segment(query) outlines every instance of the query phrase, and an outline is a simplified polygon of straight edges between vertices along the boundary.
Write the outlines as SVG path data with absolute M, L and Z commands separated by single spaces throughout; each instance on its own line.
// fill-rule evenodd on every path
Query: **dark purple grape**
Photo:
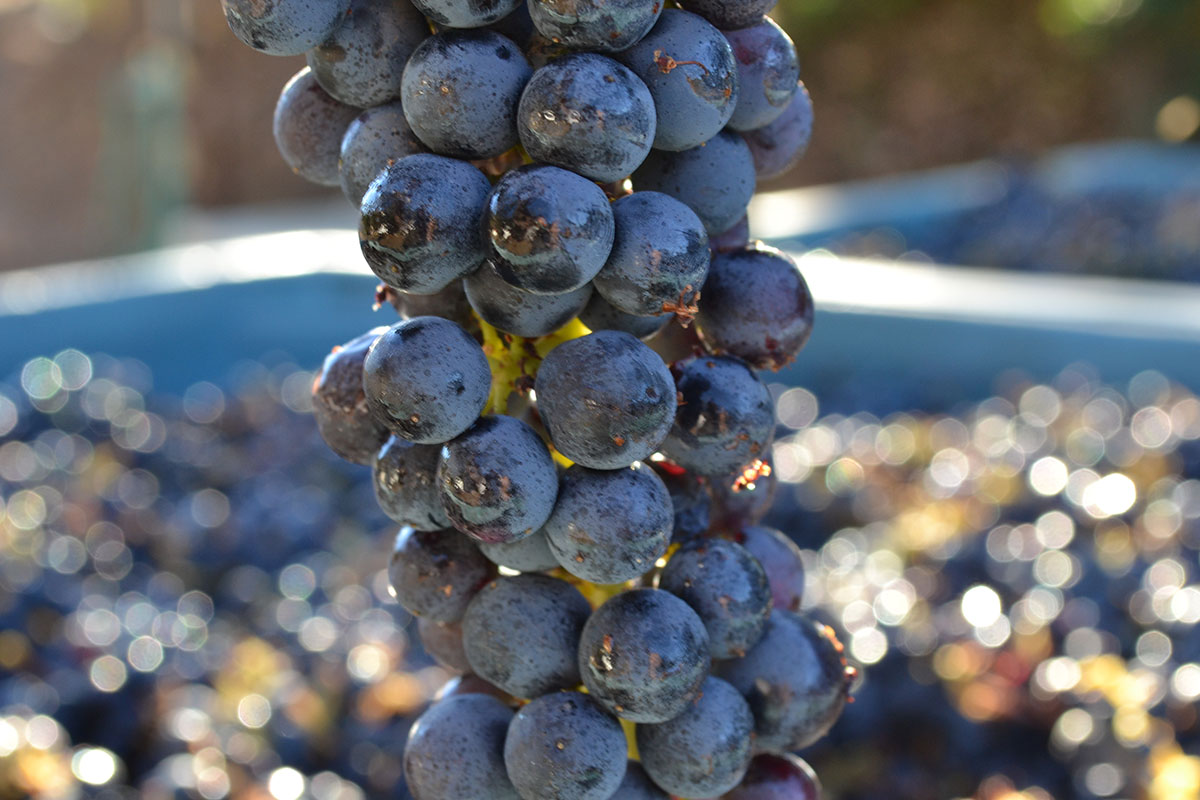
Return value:
M 710 236 L 709 241 L 710 248 L 714 253 L 745 248 L 749 243 L 749 223 L 748 216 L 744 215 L 743 217 L 722 233 Z
M 590 604 L 575 587 L 563 580 L 544 575 L 523 574 L 495 579 L 476 594 L 462 619 L 465 653 L 474 673 L 516 697 L 531 698 L 553 691 L 576 686 L 581 682 L 576 657 L 581 632 L 591 612 Z
M 550 40 L 572 49 L 614 53 L 624 50 L 638 41 L 652 28 L 662 9 L 662 0 L 529 0 L 529 11 L 534 25 L 540 33 Z
M 644 81 L 654 101 L 657 116 L 654 147 L 661 150 L 680 151 L 698 146 L 715 136 L 726 124 L 734 112 L 739 91 L 737 66 L 730 44 L 718 29 L 701 17 L 683 10 L 667 8 L 647 35 L 616 58 Z
M 821 800 L 823 795 L 820 783 L 811 767 L 799 757 L 793 754 L 761 754 L 754 757 L 740 785 L 723 796 L 720 800 Z
M 424 16 L 407 0 L 351 0 L 351 7 L 345 22 L 318 46 L 308 52 L 307 62 L 317 80 L 329 94 L 344 103 L 360 108 L 369 108 L 399 99 L 401 95 L 401 79 L 404 66 L 420 43 L 430 34 Z
M 678 311 L 693 305 L 707 274 L 710 257 L 707 234 L 699 218 L 688 206 L 668 195 L 652 191 L 642 191 L 620 198 L 611 205 L 616 227 L 615 241 L 607 261 L 594 279 L 595 290 L 621 312 L 642 316 L 651 316 L 670 311 Z
M 452 28 L 476 28 L 491 25 L 510 15 L 517 7 L 525 5 L 519 0 L 413 0 L 413 4 L 437 25 Z
M 778 482 L 770 457 L 753 463 L 741 474 L 734 477 L 721 477 L 712 479 L 709 489 L 712 500 L 712 527 L 716 529 L 736 530 L 743 526 L 756 524 L 769 512 L 778 488 Z
M 702 475 L 730 475 L 755 459 L 765 455 L 773 435 L 775 419 L 772 399 L 767 388 L 744 361 L 726 356 L 700 356 L 678 364 L 676 385 L 680 395 L 675 423 L 662 447 L 662 452 L 678 465 Z
M 742 656 L 760 639 L 772 607 L 772 597 L 766 573 L 755 557 L 736 543 L 719 539 L 705 539 L 685 546 L 672 555 L 659 579 L 658 587 L 679 597 L 693 609 L 705 624 L 709 637 L 711 656 L 716 660 Z
M 416 800 L 518 800 L 519 796 L 508 777 L 504 761 L 504 744 L 514 712 L 497 698 L 484 694 L 464 694 L 446 698 L 427 709 L 412 725 L 403 751 L 404 775 L 408 789 Z
M 617 791 L 613 796 L 614 800 L 670 800 L 670 797 L 652 782 L 639 762 L 630 760 L 627 764 L 625 775 Z
M 808 340 L 812 330 L 814 311 L 812 295 L 795 261 L 779 250 L 757 243 L 754 247 L 714 254 L 702 293 L 696 318 L 696 327 L 702 341 L 712 353 L 735 355 L 757 369 L 778 370 L 792 362 Z
M 423 294 L 438 292 L 476 268 L 485 255 L 484 242 L 478 225 L 491 185 L 482 172 L 465 162 L 432 154 L 416 154 L 401 158 L 388 166 L 372 183 L 363 199 L 359 235 L 362 252 L 369 266 L 384 283 L 398 290 Z
M 686 544 L 698 538 L 707 532 L 710 526 L 710 509 L 711 503 L 705 482 L 698 476 L 674 465 L 650 462 L 662 479 L 670 495 L 674 514 L 674 522 L 671 543 Z
M 267 4 L 259 0 L 221 0 L 226 20 L 233 33 L 245 44 L 268 55 L 283 56 L 298 56 L 324 40 L 344 21 L 351 0 L 284 0 Z
M 470 667 L 464 649 L 461 623 L 439 623 L 427 617 L 417 617 L 418 634 L 423 648 L 436 662 L 447 669 L 462 673 L 470 673 Z
M 579 647 L 579 666 L 583 681 L 592 697 L 618 716 L 637 723 L 665 722 L 681 714 L 697 697 L 710 665 L 707 633 L 701 620 L 687 604 L 668 592 L 652 589 L 636 589 L 616 595 L 594 611 L 584 628 Z
M 606 712 L 594 699 L 580 692 L 557 692 L 539 697 L 521 708 L 510 724 L 504 746 L 504 757 L 509 777 L 524 800 L 607 800 L 613 797 L 623 778 L 627 759 L 626 739 L 620 723 Z
M 670 313 L 665 313 L 654 316 L 639 316 L 625 313 L 616 308 L 598 292 L 593 292 L 586 307 L 579 314 L 580 321 L 592 331 L 603 330 L 612 330 L 621 331 L 642 339 L 653 335 L 667 325 L 674 316 Z
M 415 136 L 408 125 L 399 102 L 369 108 L 360 114 L 347 128 L 340 146 L 339 177 L 343 193 L 356 208 L 360 208 L 362 199 L 373 180 L 394 160 L 425 151 L 425 147 Z
M 512 696 L 477 676 L 469 674 L 452 677 L 440 687 L 434 697 L 434 702 L 440 702 L 451 697 L 474 694 L 491 696 L 501 701 L 506 705 L 515 707 L 518 703 Z
M 531 535 L 545 523 L 553 509 L 558 487 L 557 471 L 545 444 L 532 428 L 513 417 L 489 415 L 480 419 L 463 434 L 445 445 L 439 470 L 443 506 L 456 528 L 483 542 L 509 542 Z
M 658 449 L 670 429 L 675 415 L 675 392 L 669 371 L 657 355 L 635 337 L 616 331 L 601 331 L 557 345 L 543 360 L 535 380 L 538 410 L 556 448 L 571 461 L 596 469 L 616 469 L 648 457 Z
M 518 45 L 523 50 L 527 50 L 531 39 L 537 32 L 533 25 L 527 2 L 518 1 L 513 11 L 490 25 L 489 28 L 508 38 Z
M 471 539 L 452 529 L 437 531 L 418 531 L 405 526 L 397 535 L 389 569 L 392 590 L 401 606 L 415 616 L 427 617 L 433 621 L 451 623 L 461 619 L 471 599 L 495 574 L 495 566 L 483 556 Z
M 372 473 L 375 495 L 380 507 L 388 517 L 397 522 L 421 530 L 437 530 L 452 527 L 441 505 L 440 487 L 436 479 L 436 472 L 440 459 L 440 446 L 433 446 L 414 444 L 393 436 L 388 439 L 375 456 Z
M 360 112 L 357 108 L 343 104 L 330 96 L 317 82 L 310 69 L 306 67 L 293 76 L 282 90 L 274 112 L 273 129 L 275 141 L 282 158 L 295 174 L 311 182 L 327 186 L 339 186 L 338 162 L 341 142 L 348 127 Z
M 593 182 L 560 167 L 534 164 L 517 168 L 505 174 L 495 185 L 488 199 L 484 224 L 496 257 L 492 262 L 500 276 L 517 288 L 533 293 L 559 295 L 582 288 L 601 270 L 612 249 L 614 234 L 614 211 L 602 189 Z
M 780 753 L 805 747 L 823 736 L 838 718 L 849 694 L 850 678 L 840 644 L 829 628 L 800 615 L 777 609 L 771 615 L 761 639 L 744 657 L 719 663 L 714 669 L 715 674 L 732 684 L 747 700 L 754 715 L 758 750 Z
M 534 338 L 552 333 L 576 317 L 585 307 L 594 290 L 590 283 L 574 291 L 556 295 L 535 294 L 516 288 L 502 278 L 496 268 L 497 258 L 487 260 L 462 282 L 468 301 L 482 320 L 506 333 L 525 338 Z
M 727 230 L 744 215 L 755 188 L 754 164 L 748 145 L 738 134 L 724 130 L 700 146 L 680 152 L 653 151 L 632 177 L 635 190 L 662 192 L 688 205 L 698 216 L 711 236 Z
M 601 584 L 616 584 L 641 576 L 653 567 L 656 561 L 665 554 L 670 542 L 673 518 L 670 497 L 662 481 L 654 471 L 639 462 L 626 469 L 596 470 L 577 465 L 563 472 L 554 510 L 544 528 L 554 555 L 565 570 L 584 580 Z
M 397 324 L 378 337 L 369 350 L 363 366 L 363 386 L 371 412 L 398 437 L 420 444 L 438 444 L 448 441 L 466 430 L 478 417 L 487 403 L 491 384 L 491 372 L 486 357 L 478 343 L 457 324 L 438 317 L 416 317 Z
M 742 134 L 750 148 L 758 179 L 765 180 L 781 176 L 794 167 L 805 153 L 811 139 L 813 123 L 813 107 L 811 97 L 801 80 L 797 92 L 781 115 L 767 125 Z
M 325 358 L 322 369 L 315 379 L 312 388 L 313 412 L 320 435 L 333 452 L 351 462 L 367 465 L 372 463 L 379 449 L 388 438 L 388 430 L 370 413 L 362 384 L 362 367 L 370 345 L 388 329 L 379 327 L 336 348 Z
M 533 71 L 518 47 L 500 34 L 487 30 L 450 30 L 430 36 L 416 49 L 403 72 L 403 104 L 407 120 L 418 138 L 435 153 L 466 159 L 483 159 L 500 155 L 517 145 L 516 111 L 522 90 Z
M 776 4 L 776 0 L 685 0 L 680 4 L 688 10 L 703 17 L 723 31 L 735 30 L 759 23 L 764 15 L 768 13 Z
M 795 612 L 799 611 L 803 597 L 804 581 L 804 567 L 800 548 L 781 531 L 763 526 L 749 525 L 727 532 L 728 537 L 740 544 L 758 560 L 765 570 L 771 590 L 774 608 Z
M 698 699 L 673 720 L 658 724 L 639 724 L 635 730 L 641 764 L 655 784 L 673 794 L 691 798 L 713 797 L 733 788 L 741 781 L 751 761 L 754 718 L 746 701 L 733 686 L 717 678 L 709 677 L 703 682 Z
M 550 547 L 544 528 L 526 537 L 507 543 L 497 543 L 479 542 L 479 548 L 494 564 L 524 573 L 529 572 L 543 572 L 558 568 L 559 564 Z
M 782 114 L 797 92 L 800 69 L 794 45 L 789 36 L 770 18 L 764 16 L 758 23 L 742 28 L 724 32 L 732 47 L 738 66 L 740 91 L 735 111 L 729 121 L 729 128 L 736 131 L 750 131 L 768 125 Z
M 609 58 L 593 53 L 577 53 L 553 60 L 534 72 L 521 97 L 518 112 L 518 129 L 521 142 L 533 160 L 567 168 L 599 183 L 624 179 L 641 164 L 649 152 L 655 136 L 655 111 L 653 101 L 644 83 L 625 67 Z
M 380 304 L 386 302 L 391 305 L 404 320 L 420 316 L 436 316 L 455 322 L 468 331 L 478 331 L 478 321 L 473 314 L 461 282 L 455 281 L 442 290 L 432 294 L 414 294 L 397 290 L 381 283 L 376 293 L 376 301 Z

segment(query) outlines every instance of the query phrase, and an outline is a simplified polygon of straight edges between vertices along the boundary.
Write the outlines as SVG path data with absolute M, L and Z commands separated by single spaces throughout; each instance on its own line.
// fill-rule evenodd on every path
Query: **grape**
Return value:
M 666 723 L 637 725 L 636 738 L 642 766 L 656 784 L 670 793 L 687 797 L 712 797 L 733 788 L 741 781 L 750 762 L 754 719 L 745 700 L 734 687 L 719 678 L 709 677 L 703 682 L 699 698 L 680 715 Z
M 586 307 L 579 314 L 580 321 L 592 331 L 603 330 L 612 330 L 621 331 L 642 339 L 652 335 L 671 322 L 672 314 L 664 313 L 654 316 L 639 316 L 625 313 L 616 308 L 598 292 L 593 292 Z
M 670 800 L 669 796 L 653 783 L 639 762 L 633 761 L 628 761 L 624 777 L 617 791 L 613 796 L 614 800 Z
M 758 22 L 750 26 L 725 32 L 738 64 L 740 91 L 735 111 L 729 121 L 729 128 L 738 131 L 750 131 L 768 125 L 782 114 L 797 92 L 800 70 L 794 45 L 789 36 L 770 18 L 764 17 Z
M 558 483 L 557 473 L 552 459 L 544 443 L 534 430 L 520 420 L 505 416 L 485 416 L 443 448 L 439 473 L 442 489 L 442 503 L 454 526 L 482 542 L 509 542 L 530 535 L 544 524 L 553 509 Z
M 606 800 L 613 797 L 623 777 L 627 759 L 626 739 L 620 723 L 608 714 L 590 696 L 577 692 L 558 692 L 540 697 L 521 707 L 510 724 L 504 746 L 504 758 L 509 777 L 524 800 Z
M 431 36 L 416 49 L 403 72 L 403 104 L 407 120 L 418 138 L 437 154 L 468 159 L 482 159 L 500 155 L 517 145 L 516 108 L 521 92 L 533 71 L 518 47 L 500 34 L 486 30 L 450 30 Z
M 710 509 L 711 503 L 707 489 L 701 478 L 675 465 L 662 462 L 651 464 L 662 479 L 670 495 L 674 516 L 672 543 L 685 544 L 703 535 L 710 528 Z
M 760 521 L 770 510 L 778 487 L 778 483 L 770 457 L 752 465 L 747 471 L 733 479 L 725 478 L 714 479 L 710 486 L 714 528 L 735 530 L 745 525 L 753 525 Z
M 461 623 L 439 623 L 427 617 L 417 617 L 418 632 L 423 649 L 442 667 L 462 673 L 470 673 L 470 665 L 467 660 L 463 642 L 463 634 Z
M 477 342 L 458 325 L 438 317 L 416 317 L 395 325 L 377 339 L 368 353 L 363 366 L 363 385 L 369 407 L 378 420 L 403 439 L 421 444 L 435 444 L 448 441 L 464 431 L 473 423 L 485 406 L 490 392 L 491 374 L 486 357 Z
M 545 575 L 525 574 L 498 578 L 482 589 L 471 602 L 462 621 L 465 652 L 473 671 L 481 677 L 516 697 L 531 698 L 556 690 L 579 685 L 580 678 L 576 656 L 581 631 L 591 612 L 590 604 L 577 589 L 565 581 Z
M 311 182 L 327 186 L 339 186 L 338 163 L 341 140 L 348 127 L 358 114 L 360 109 L 340 103 L 329 95 L 317 82 L 310 69 L 306 67 L 295 74 L 283 88 L 275 108 L 273 124 L 274 137 L 281 156 L 294 173 Z
M 601 331 L 557 345 L 543 360 L 535 380 L 538 410 L 556 448 L 570 460 L 595 469 L 615 469 L 645 458 L 656 451 L 670 430 L 675 413 L 675 393 L 669 372 L 657 355 L 635 337 L 616 331 Z
M 813 770 L 804 760 L 793 754 L 761 754 L 754 757 L 741 784 L 723 796 L 722 800 L 822 800 L 821 786 Z
M 718 539 L 710 539 L 684 546 L 671 557 L 659 579 L 658 587 L 681 598 L 694 610 L 704 623 L 709 636 L 710 654 L 716 660 L 742 656 L 760 639 L 772 607 L 772 596 L 766 573 L 755 557 L 742 547 L 732 542 Z
M 465 694 L 449 697 L 433 705 L 416 720 L 409 732 L 403 755 L 404 773 L 408 789 L 416 800 L 517 800 L 519 796 L 508 777 L 504 762 L 504 741 L 515 713 L 498 699 L 484 694 Z
M 760 751 L 781 752 L 802 748 L 815 741 L 826 733 L 840 714 L 848 695 L 850 681 L 840 645 L 830 629 L 792 612 L 776 609 L 771 615 L 761 639 L 744 657 L 719 663 L 714 669 L 716 674 L 733 685 L 746 698 L 755 717 L 756 746 Z
M 544 528 L 526 537 L 507 543 L 493 543 L 483 542 L 479 543 L 481 551 L 495 564 L 521 572 L 543 572 L 560 567 L 550 547 Z
M 749 244 L 749 223 L 748 216 L 744 216 L 724 232 L 709 237 L 709 247 L 715 253 L 730 250 L 742 249 Z
M 703 17 L 723 31 L 728 31 L 747 27 L 759 23 L 764 15 L 776 4 L 776 0 L 683 0 L 681 5 L 690 11 Z
M 343 22 L 350 5 L 350 0 L 282 0 L 272 3 L 264 3 L 259 0 L 221 0 L 226 20 L 233 33 L 245 44 L 268 55 L 283 56 L 300 55 L 325 39 Z
M 450 527 L 450 522 L 441 505 L 439 485 L 436 480 L 436 472 L 440 457 L 440 447 L 414 444 L 393 436 L 389 438 L 375 456 L 373 467 L 373 482 L 376 499 L 387 516 L 396 522 L 422 530 L 437 530 Z
M 318 46 L 308 52 L 306 59 L 317 80 L 329 94 L 344 103 L 361 108 L 377 106 L 400 98 L 402 73 L 406 62 L 429 33 L 424 17 L 408 0 L 351 0 L 351 8 L 345 22 Z
M 549 165 L 528 165 L 510 171 L 498 181 L 488 199 L 484 223 L 496 257 L 492 262 L 502 278 L 519 289 L 538 294 L 562 294 L 584 287 L 600 270 L 611 251 L 614 235 L 613 211 L 605 194 L 596 184 L 570 171 Z
M 579 666 L 583 681 L 591 696 L 619 717 L 638 723 L 666 722 L 682 713 L 696 698 L 710 665 L 707 633 L 701 620 L 683 601 L 667 592 L 654 589 L 636 589 L 616 595 L 594 611 L 584 627 L 579 648 Z
M 488 695 L 497 699 L 509 706 L 517 706 L 517 700 L 507 693 L 477 676 L 469 674 L 465 674 L 450 678 L 438 691 L 434 697 L 434 703 L 456 696 L 473 694 Z
M 362 199 L 373 180 L 393 161 L 404 156 L 424 152 L 426 147 L 414 135 L 405 119 L 400 102 L 396 102 L 368 109 L 360 114 L 347 128 L 340 145 L 339 177 L 343 193 L 356 208 L 360 207 Z
M 639 40 L 652 28 L 662 9 L 662 0 L 529 0 L 529 10 L 533 23 L 539 32 L 550 40 L 572 49 L 616 53 L 629 47 Z
M 372 464 L 380 447 L 388 437 L 387 429 L 370 413 L 362 384 L 362 366 L 370 346 L 387 328 L 380 327 L 360 336 L 341 346 L 334 348 L 324 361 L 322 369 L 313 382 L 313 411 L 319 434 L 332 451 L 344 459 L 359 464 Z
M 662 192 L 688 205 L 697 215 L 710 235 L 720 233 L 730 228 L 744 215 L 755 188 L 754 162 L 748 146 L 739 135 L 725 130 L 700 146 L 680 152 L 653 151 L 632 177 L 635 190 Z
M 727 356 L 696 357 L 677 365 L 677 386 L 681 397 L 674 425 L 662 448 L 664 454 L 681 466 L 702 475 L 728 475 L 766 452 L 774 431 L 773 401 L 767 388 L 743 361 Z
M 482 266 L 464 280 L 462 284 L 469 302 L 481 319 L 504 332 L 520 337 L 531 338 L 549 334 L 557 330 L 577 316 L 586 305 L 593 292 L 590 283 L 574 291 L 556 295 L 538 295 L 516 288 L 502 278 L 496 267 L 497 258 L 485 260 Z
M 528 51 L 531 40 L 536 34 L 536 30 L 533 25 L 527 2 L 518 1 L 513 11 L 490 25 L 490 29 L 508 38 L 524 51 Z
M 519 6 L 525 5 L 519 0 L 413 0 L 413 4 L 437 25 L 453 28 L 477 28 L 493 24 L 510 14 Z
M 384 302 L 390 303 L 404 320 L 419 316 L 437 316 L 455 322 L 468 331 L 478 330 L 478 321 L 473 314 L 461 282 L 455 281 L 443 289 L 432 294 L 415 294 L 399 291 L 381 283 L 377 290 L 376 299 L 380 304 Z
M 758 179 L 763 180 L 779 177 L 794 167 L 806 151 L 811 138 L 813 122 L 813 108 L 811 98 L 804 84 L 800 80 L 797 91 L 781 115 L 763 127 L 744 132 L 742 136 L 750 147 Z
M 666 551 L 670 541 L 673 516 L 669 495 L 661 479 L 649 468 L 638 462 L 625 469 L 595 470 L 577 465 L 567 469 L 562 476 L 555 508 L 544 528 L 556 560 L 570 573 L 587 581 L 603 584 L 615 584 L 638 577 L 649 570 Z
M 476 268 L 486 253 L 478 224 L 491 186 L 483 172 L 464 162 L 431 154 L 416 154 L 403 157 L 388 166 L 372 183 L 362 201 L 359 235 L 362 252 L 372 270 L 384 283 L 398 290 L 426 294 L 438 292 Z
M 519 139 L 532 159 L 569 169 L 598 182 L 615 181 L 626 177 L 646 159 L 655 136 L 655 111 L 652 98 L 644 83 L 625 67 L 609 58 L 593 53 L 576 53 L 553 60 L 534 72 L 521 97 L 518 110 Z
M 657 23 L 644 38 L 616 58 L 644 81 L 653 99 L 657 114 L 654 147 L 661 150 L 680 151 L 701 145 L 720 132 L 734 112 L 739 91 L 737 66 L 729 42 L 718 29 L 697 15 L 677 9 L 670 8 L 663 11 Z
M 800 548 L 789 538 L 778 530 L 762 526 L 748 525 L 731 533 L 729 538 L 740 544 L 758 560 L 765 570 L 771 590 L 774 608 L 795 612 L 799 611 L 803 597 L 804 579 L 804 567 Z
M 699 218 L 688 206 L 668 195 L 651 191 L 642 191 L 620 198 L 611 205 L 616 227 L 615 241 L 607 261 L 594 279 L 595 289 L 613 306 L 624 313 L 647 317 L 682 308 L 692 304 L 704 282 L 710 258 L 707 234 Z
M 495 575 L 495 567 L 482 554 L 471 539 L 453 530 L 433 531 L 419 531 L 406 527 L 401 529 L 396 538 L 389 573 L 393 593 L 401 606 L 415 616 L 426 617 L 437 622 L 457 622 L 464 614 L 471 597 Z
M 779 250 L 758 243 L 745 249 L 718 253 L 713 256 L 696 317 L 696 327 L 702 341 L 711 352 L 732 354 L 747 362 L 754 368 L 778 370 L 793 361 L 811 334 L 814 313 L 812 295 L 796 263 Z

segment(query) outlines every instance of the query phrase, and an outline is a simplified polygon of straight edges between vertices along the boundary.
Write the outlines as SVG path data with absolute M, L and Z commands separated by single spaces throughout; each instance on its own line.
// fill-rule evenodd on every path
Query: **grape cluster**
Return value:
M 830 729 L 846 702 L 852 675 L 832 630 L 798 612 L 804 577 L 798 550 L 782 533 L 756 525 L 770 506 L 774 402 L 757 370 L 776 370 L 793 361 L 812 331 L 813 300 L 796 264 L 782 252 L 749 240 L 746 212 L 757 181 L 790 168 L 807 146 L 812 114 L 792 42 L 767 16 L 771 3 L 692 0 L 664 9 L 661 0 L 350 0 L 345 9 L 317 0 L 223 1 L 233 32 L 270 54 L 307 53 L 308 65 L 286 86 L 275 111 L 275 134 L 284 159 L 301 177 L 340 188 L 360 212 L 361 253 L 402 320 L 335 348 L 313 386 L 319 432 L 339 456 L 371 467 L 379 506 L 400 525 L 389 570 L 395 597 L 417 618 L 424 646 L 443 666 L 473 675 L 448 692 L 412 726 L 404 759 L 406 781 L 416 800 L 491 798 L 816 798 L 820 792 L 808 766 L 788 752 L 808 745 Z

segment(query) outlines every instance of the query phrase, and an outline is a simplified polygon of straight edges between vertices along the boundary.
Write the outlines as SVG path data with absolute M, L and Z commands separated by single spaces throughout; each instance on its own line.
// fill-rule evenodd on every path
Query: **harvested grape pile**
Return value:
M 245 43 L 272 55 L 307 54 L 308 65 L 282 90 L 274 130 L 282 157 L 303 178 L 340 188 L 360 211 L 361 254 L 381 282 L 376 302 L 393 304 L 404 321 L 364 334 L 333 351 L 313 385 L 313 409 L 323 438 L 342 458 L 371 467 L 379 506 L 400 525 L 389 574 L 396 599 L 418 619 L 424 647 L 446 665 L 474 675 L 422 714 L 409 733 L 403 763 L 408 789 L 418 800 L 817 797 L 816 776 L 790 752 L 823 737 L 842 711 L 853 675 L 832 630 L 798 612 L 803 572 L 798 550 L 781 533 L 754 525 L 769 506 L 767 457 L 775 426 L 773 398 L 755 370 L 776 370 L 793 361 L 811 334 L 813 299 L 795 263 L 777 250 L 748 242 L 746 211 L 758 178 L 781 174 L 803 153 L 811 130 L 811 108 L 791 39 L 765 15 L 773 3 L 695 0 L 664 10 L 661 0 L 464 2 L 460 0 L 223 0 L 230 27 Z

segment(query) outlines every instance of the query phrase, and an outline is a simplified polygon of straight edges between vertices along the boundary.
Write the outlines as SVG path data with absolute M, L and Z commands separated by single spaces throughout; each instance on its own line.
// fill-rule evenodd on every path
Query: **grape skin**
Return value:
M 524 573 L 533 572 L 542 572 L 558 568 L 559 564 L 550 547 L 544 528 L 526 537 L 507 543 L 480 542 L 479 546 L 484 555 L 495 564 Z
M 741 784 L 723 796 L 722 800 L 821 800 L 823 795 L 820 783 L 809 764 L 797 756 L 789 753 L 780 755 L 770 754 L 760 754 L 753 759 Z
M 574 291 L 555 295 L 540 295 L 518 289 L 503 279 L 497 270 L 495 257 L 487 260 L 462 282 L 469 303 L 482 320 L 504 332 L 520 337 L 531 338 L 553 333 L 578 315 L 586 305 L 593 292 L 593 286 L 589 283 Z
M 362 367 L 370 346 L 387 328 L 378 327 L 334 349 L 324 360 L 323 365 L 313 384 L 313 413 L 319 434 L 332 451 L 342 458 L 357 464 L 372 464 L 376 454 L 388 437 L 388 430 L 370 413 L 362 383 Z
M 467 660 L 463 642 L 462 628 L 460 623 L 439 623 L 427 617 L 417 617 L 418 634 L 423 648 L 437 663 L 446 668 L 461 673 L 470 673 L 470 665 Z
M 795 612 L 799 612 L 803 596 L 805 575 L 803 561 L 800 548 L 782 532 L 765 526 L 747 525 L 729 533 L 729 538 L 740 544 L 758 560 L 765 570 L 771 590 L 774 608 Z
M 339 178 L 343 193 L 355 208 L 359 208 L 363 197 L 372 182 L 392 161 L 405 156 L 425 152 L 425 147 L 413 133 L 406 120 L 400 103 L 396 102 L 364 110 L 347 128 L 340 145 Z
M 771 458 L 767 456 L 759 468 L 760 474 L 748 483 L 743 475 L 713 479 L 709 487 L 712 503 L 713 527 L 718 530 L 737 530 L 743 526 L 756 524 L 769 512 L 778 489 L 778 482 Z
M 464 694 L 448 697 L 433 705 L 416 720 L 409 732 L 403 755 L 404 774 L 408 788 L 416 800 L 518 800 L 519 796 L 508 777 L 504 761 L 504 744 L 514 712 L 498 699 L 485 694 Z
M 782 114 L 769 124 L 742 134 L 750 149 L 755 165 L 756 175 L 760 181 L 780 177 L 794 167 L 805 153 L 811 139 L 813 123 L 813 107 L 811 97 L 801 80 L 796 93 Z
M 258 0 L 220 0 L 226 20 L 232 32 L 245 44 L 268 55 L 281 56 L 300 55 L 325 39 L 342 23 L 350 6 L 350 0 L 282 0 L 267 5 Z
M 405 526 L 397 535 L 389 568 L 389 576 L 393 593 L 403 608 L 415 616 L 426 617 L 435 622 L 452 623 L 461 619 L 471 599 L 495 574 L 495 567 L 482 554 L 469 538 L 452 529 L 440 531 L 418 531 Z
M 662 192 L 684 203 L 697 214 L 710 236 L 726 231 L 744 215 L 755 188 L 754 162 L 748 145 L 738 134 L 724 130 L 700 146 L 679 152 L 653 151 L 633 175 L 632 180 L 636 190 Z
M 627 764 L 625 775 L 617 791 L 613 796 L 614 800 L 670 800 L 669 796 L 653 783 L 639 762 L 630 760 Z
M 376 498 L 380 507 L 388 517 L 397 522 L 421 530 L 438 530 L 450 527 L 450 522 L 441 506 L 439 485 L 436 480 L 436 472 L 440 457 L 440 447 L 414 444 L 392 435 L 376 454 L 372 468 L 372 481 Z
M 711 503 L 706 485 L 699 476 L 675 466 L 651 462 L 670 494 L 674 516 L 672 543 L 684 545 L 703 535 L 710 528 L 710 511 Z
M 452 28 L 476 28 L 491 25 L 513 13 L 515 9 L 525 4 L 519 0 L 413 0 L 413 4 L 436 24 Z
M 616 308 L 598 292 L 593 292 L 586 307 L 579 313 L 579 320 L 591 331 L 604 330 L 614 330 L 627 333 L 640 339 L 644 339 L 653 335 L 669 324 L 672 318 L 672 313 L 665 313 L 654 316 L 641 316 L 628 314 Z
M 331 97 L 317 82 L 311 70 L 306 66 L 295 74 L 284 87 L 277 102 L 273 119 L 273 133 L 280 155 L 294 173 L 308 181 L 325 186 L 339 186 L 338 163 L 342 139 L 348 127 L 359 113 L 359 109 L 344 104 Z
M 763 17 L 759 23 L 738 30 L 724 31 L 731 45 L 738 64 L 740 92 L 736 108 L 729 122 L 729 128 L 736 131 L 747 131 L 761 128 L 782 115 L 797 91 L 800 70 L 794 45 L 790 37 L 770 17 Z
M 688 10 L 701 16 L 723 31 L 728 31 L 747 27 L 759 23 L 764 15 L 768 13 L 776 4 L 776 0 L 682 0 L 681 5 Z
M 533 24 L 544 37 L 571 49 L 615 53 L 624 50 L 640 40 L 651 29 L 662 10 L 662 0 L 528 0 L 529 11 Z

